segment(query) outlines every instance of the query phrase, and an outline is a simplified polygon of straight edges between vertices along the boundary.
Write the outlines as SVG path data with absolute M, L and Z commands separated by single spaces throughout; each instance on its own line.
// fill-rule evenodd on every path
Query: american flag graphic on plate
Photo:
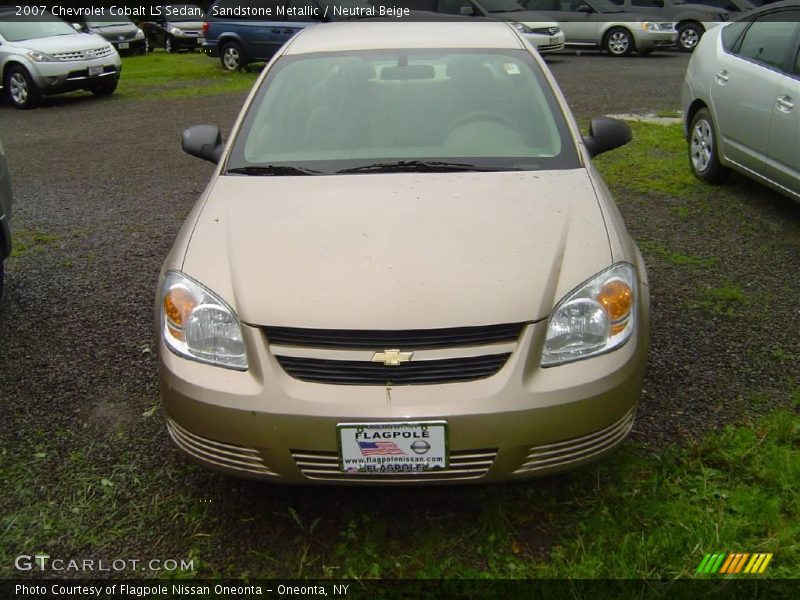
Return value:
M 361 452 L 363 456 L 392 455 L 407 455 L 404 451 L 393 442 L 389 441 L 365 442 L 359 441 L 358 444 Z

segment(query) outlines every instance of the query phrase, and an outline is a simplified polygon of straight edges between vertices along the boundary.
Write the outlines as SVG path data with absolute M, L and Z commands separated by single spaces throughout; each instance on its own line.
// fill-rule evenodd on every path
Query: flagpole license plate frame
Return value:
M 338 448 L 339 467 L 342 472 L 351 473 L 410 474 L 428 471 L 448 469 L 449 446 L 448 423 L 442 420 L 435 421 L 413 421 L 350 423 L 338 423 L 336 427 Z M 397 450 L 390 445 L 361 449 L 359 442 L 374 444 L 381 442 L 392 442 Z M 365 456 L 363 451 L 369 451 L 370 455 Z

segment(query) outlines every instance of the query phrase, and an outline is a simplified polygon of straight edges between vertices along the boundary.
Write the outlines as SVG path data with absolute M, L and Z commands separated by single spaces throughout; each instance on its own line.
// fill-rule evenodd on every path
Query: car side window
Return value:
M 623 6 L 624 4 L 624 0 L 611 0 L 612 3 L 618 6 Z
M 766 15 L 755 21 L 746 31 L 740 46 L 738 54 L 743 57 L 751 59 L 762 64 L 777 68 L 782 68 L 786 59 L 788 50 L 798 26 L 797 21 L 775 21 L 771 15 Z M 800 16 L 800 11 L 797 11 L 797 16 Z
M 795 75 L 800 76 L 800 49 L 799 49 L 794 61 L 792 73 Z
M 663 0 L 632 0 L 631 5 L 637 7 L 649 8 L 660 7 L 664 7 Z

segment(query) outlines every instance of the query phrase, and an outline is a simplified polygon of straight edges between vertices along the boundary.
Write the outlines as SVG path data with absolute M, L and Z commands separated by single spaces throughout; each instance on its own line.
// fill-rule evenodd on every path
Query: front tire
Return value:
M 720 163 L 718 151 L 718 138 L 712 117 L 707 108 L 701 108 L 693 117 L 689 130 L 688 152 L 690 166 L 695 176 L 702 181 L 714 184 L 724 182 L 730 171 Z
M 681 51 L 688 52 L 693 52 L 705 30 L 699 23 L 689 22 L 680 25 L 678 29 L 678 45 Z
M 41 100 L 41 92 L 26 69 L 20 65 L 14 65 L 8 69 L 4 84 L 7 91 L 7 96 L 14 107 L 21 109 L 28 109 L 33 108 L 39 104 Z
M 166 52 L 168 53 L 172 53 L 176 52 L 176 48 L 173 40 L 171 36 L 169 35 L 168 34 L 165 38 L 164 47 Z
M 633 37 L 630 31 L 622 27 L 616 27 L 607 32 L 603 41 L 603 48 L 611 55 L 617 57 L 626 56 L 632 53 L 634 49 L 634 42 Z
M 236 42 L 226 42 L 223 46 L 220 52 L 220 59 L 223 69 L 230 72 L 234 72 L 240 70 L 245 66 L 246 62 L 241 45 Z

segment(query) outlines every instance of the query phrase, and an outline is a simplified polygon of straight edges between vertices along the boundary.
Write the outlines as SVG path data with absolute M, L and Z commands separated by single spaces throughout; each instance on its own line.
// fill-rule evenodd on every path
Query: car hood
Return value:
M 511 12 L 490 13 L 491 17 L 499 18 L 503 20 L 523 23 L 529 26 L 546 27 L 557 25 L 554 21 L 546 15 L 539 12 L 531 11 L 513 11 Z
M 100 26 L 93 26 L 92 31 L 102 35 L 113 35 L 128 34 L 135 33 L 138 29 L 137 25 L 132 24 L 115 24 Z
M 173 26 L 183 30 L 193 31 L 194 30 L 201 30 L 203 26 L 203 21 L 167 21 L 166 23 L 168 27 Z
M 220 295 L 236 309 L 243 323 L 320 328 L 383 329 L 432 328 L 533 321 L 545 318 L 561 296 L 611 263 L 609 241 L 595 191 L 585 168 L 567 171 L 494 173 L 388 174 L 280 177 L 220 176 L 214 183 L 192 231 L 182 270 Z
M 101 36 L 93 34 L 76 32 L 75 34 L 60 35 L 14 42 L 13 45 L 17 47 L 47 53 L 61 53 L 104 48 L 108 46 L 108 42 Z

